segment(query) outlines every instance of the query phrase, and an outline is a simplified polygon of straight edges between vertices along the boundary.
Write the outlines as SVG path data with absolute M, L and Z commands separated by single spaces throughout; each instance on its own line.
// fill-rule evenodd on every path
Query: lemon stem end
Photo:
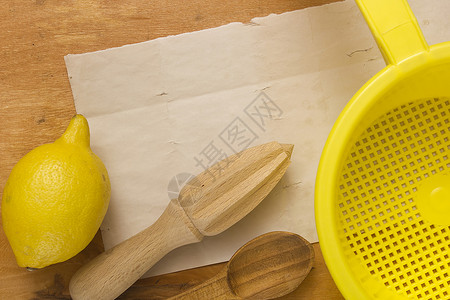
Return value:
M 90 135 L 88 122 L 84 116 L 80 114 L 76 114 L 71 120 L 66 130 L 63 134 L 58 140 L 65 143 L 77 145 L 79 146 L 90 147 Z

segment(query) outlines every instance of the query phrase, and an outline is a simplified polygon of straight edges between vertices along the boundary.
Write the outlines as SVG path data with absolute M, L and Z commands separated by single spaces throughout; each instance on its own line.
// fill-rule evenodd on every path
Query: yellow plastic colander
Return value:
M 374 36 L 386 62 L 387 66 L 362 87 L 348 104 L 334 125 L 322 154 L 316 181 L 315 202 L 317 228 L 321 247 L 327 265 L 335 282 L 346 299 L 450 299 L 450 43 L 428 46 L 408 5 L 405 0 L 356 0 Z

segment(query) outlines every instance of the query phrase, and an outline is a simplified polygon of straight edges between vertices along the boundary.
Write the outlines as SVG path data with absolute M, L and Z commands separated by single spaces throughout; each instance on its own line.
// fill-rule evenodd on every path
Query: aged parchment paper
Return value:
M 277 187 L 251 214 L 219 236 L 205 238 L 200 244 L 186 246 L 171 252 L 146 275 L 154 275 L 228 260 L 239 247 L 257 235 L 274 230 L 294 231 L 312 242 L 318 241 L 314 220 L 314 182 L 321 151 L 332 125 L 352 95 L 373 75 L 384 67 L 384 63 L 367 26 L 353 0 L 256 19 L 247 24 L 233 23 L 222 27 L 158 39 L 142 43 L 80 55 L 69 55 L 65 58 L 77 112 L 86 115 L 90 124 L 92 150 L 102 158 L 110 174 L 112 186 L 112 197 L 110 207 L 101 229 L 105 245 L 107 249 L 152 224 L 159 216 L 186 178 L 199 173 L 219 159 L 248 147 L 274 140 L 295 145 L 291 166 Z M 450 40 L 449 20 L 450 2 L 442 0 L 425 1 L 413 0 L 410 4 L 430 44 Z

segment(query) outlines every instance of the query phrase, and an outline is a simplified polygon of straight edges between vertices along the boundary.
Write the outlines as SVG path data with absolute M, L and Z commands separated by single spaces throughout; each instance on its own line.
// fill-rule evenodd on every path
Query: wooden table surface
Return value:
M 88 1 L 58 0 L 32 0 L 28 1 L 5 1 L 0 7 L 0 189 L 2 191 L 12 167 L 24 154 L 41 144 L 54 141 L 65 129 L 75 110 L 63 57 L 68 54 L 89 52 L 148 40 L 156 38 L 215 27 L 237 21 L 248 22 L 254 17 L 261 17 L 273 13 L 280 13 L 333 2 L 338 0 L 231 0 L 153 1 L 133 0 L 111 1 L 104 0 Z M 68 283 L 72 275 L 78 268 L 103 250 L 103 244 L 99 233 L 85 250 L 69 261 L 31 272 L 18 267 L 3 231 L 0 229 L 0 299 L 70 299 Z M 119 299 L 161 299 L 178 293 L 215 275 L 225 263 L 140 280 L 122 295 Z M 343 299 L 336 287 L 324 263 L 318 242 L 314 246 L 316 253 L 315 265 L 308 277 L 296 291 L 281 299 Z

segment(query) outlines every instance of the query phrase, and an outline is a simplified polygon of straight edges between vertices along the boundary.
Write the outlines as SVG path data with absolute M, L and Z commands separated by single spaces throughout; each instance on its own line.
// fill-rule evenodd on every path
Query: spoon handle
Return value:
M 230 289 L 227 279 L 227 268 L 225 267 L 215 276 L 204 282 L 182 293 L 175 296 L 169 298 L 169 300 L 192 300 L 199 299 L 197 300 L 210 299 L 220 300 L 237 299 L 242 299 L 233 293 Z
M 157 262 L 170 251 L 180 246 L 201 241 L 203 237 L 194 226 L 176 200 L 172 200 L 158 220 L 154 224 L 137 234 L 98 256 L 84 266 L 72 277 L 69 287 L 71 296 L 74 300 L 83 299 L 115 299 L 143 275 Z

